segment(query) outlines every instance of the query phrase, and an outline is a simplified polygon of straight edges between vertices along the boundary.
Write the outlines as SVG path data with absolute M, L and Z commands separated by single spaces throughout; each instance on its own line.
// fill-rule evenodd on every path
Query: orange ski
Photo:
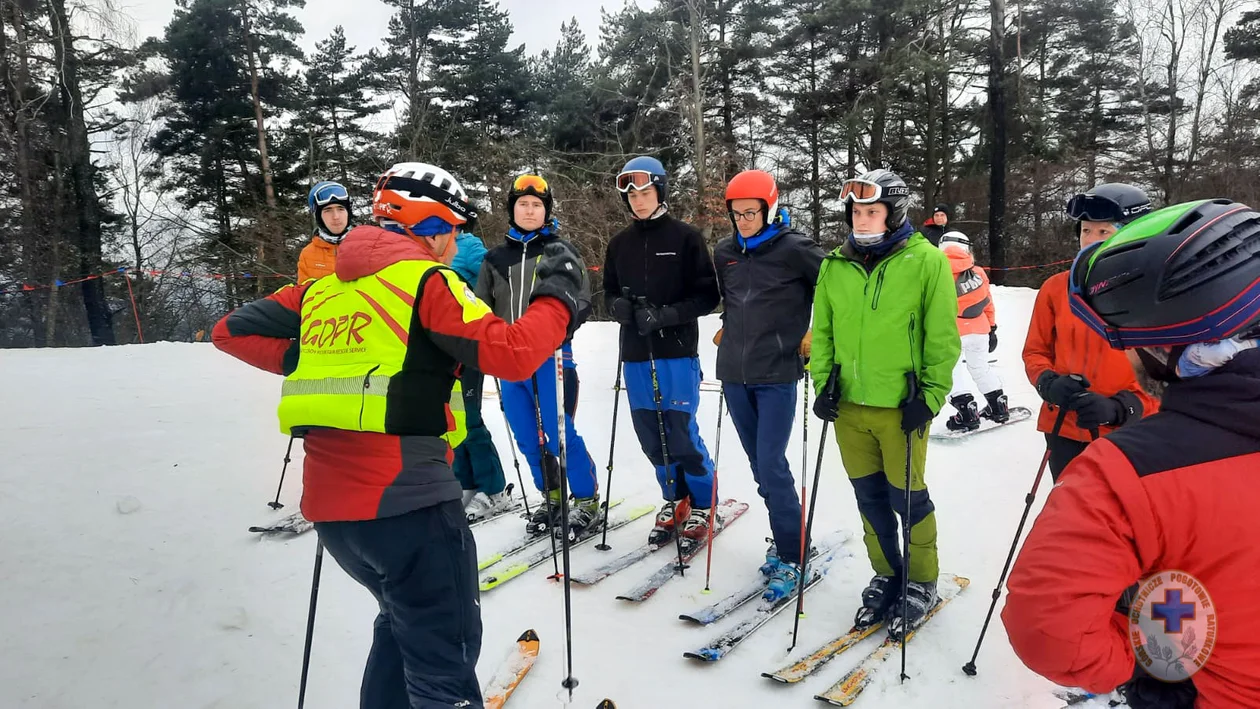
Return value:
M 539 638 L 534 629 L 526 630 L 518 639 L 516 647 L 512 652 L 500 665 L 483 692 L 485 709 L 501 709 L 534 664 L 538 656 L 540 644 Z

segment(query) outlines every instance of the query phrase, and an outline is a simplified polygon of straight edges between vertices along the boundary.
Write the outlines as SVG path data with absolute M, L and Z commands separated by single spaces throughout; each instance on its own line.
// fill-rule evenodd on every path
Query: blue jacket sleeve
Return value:
M 475 289 L 477 285 L 478 277 L 487 250 L 480 238 L 468 233 L 461 233 L 457 238 L 457 252 L 450 266 Z

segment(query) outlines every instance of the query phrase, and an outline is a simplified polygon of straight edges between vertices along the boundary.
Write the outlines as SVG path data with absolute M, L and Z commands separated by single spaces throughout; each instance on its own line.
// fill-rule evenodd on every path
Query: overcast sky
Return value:
M 615 12 L 628 2 L 646 6 L 654 0 L 499 0 L 500 6 L 508 11 L 514 30 L 512 46 L 525 45 L 527 54 L 535 54 L 543 49 L 552 48 L 558 39 L 561 23 L 575 17 L 586 34 L 592 50 L 597 49 L 601 6 Z M 296 10 L 295 14 L 306 31 L 299 44 L 308 51 L 313 51 L 315 42 L 326 38 L 338 23 L 344 27 L 349 43 L 362 52 L 378 44 L 384 36 L 392 9 L 378 0 L 306 0 L 306 7 Z M 140 40 L 150 36 L 161 36 L 175 8 L 175 0 L 118 0 L 119 8 L 136 22 L 136 34 Z

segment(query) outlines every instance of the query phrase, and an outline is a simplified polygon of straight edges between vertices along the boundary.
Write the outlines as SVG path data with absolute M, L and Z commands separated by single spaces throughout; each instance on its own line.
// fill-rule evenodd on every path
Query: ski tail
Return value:
M 533 629 L 528 629 L 518 638 L 515 648 L 499 666 L 483 692 L 485 709 L 501 709 L 535 663 L 540 649 L 540 639 Z
M 616 709 L 616 704 L 610 699 L 604 699 L 597 705 L 596 709 Z

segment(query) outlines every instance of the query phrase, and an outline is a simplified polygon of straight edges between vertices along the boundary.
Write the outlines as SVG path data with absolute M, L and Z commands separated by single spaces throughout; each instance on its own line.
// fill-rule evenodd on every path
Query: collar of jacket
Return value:
M 1251 349 L 1240 353 L 1223 366 L 1201 377 L 1175 381 L 1169 384 L 1161 401 L 1160 410 L 1176 412 L 1252 439 L 1260 440 L 1260 349 Z
M 673 219 L 671 215 L 667 212 L 663 212 L 657 216 L 644 220 L 634 218 L 631 225 L 636 229 L 642 231 L 649 231 L 657 229 L 667 224 L 672 223 Z
M 851 235 L 836 251 L 841 256 L 869 267 L 889 256 L 905 248 L 909 243 L 910 238 L 917 233 L 908 221 L 892 235 L 873 247 L 864 249 L 858 246 Z
M 735 229 L 734 238 L 736 243 L 745 254 L 773 240 L 782 233 L 789 231 L 791 227 L 791 222 L 786 210 L 780 209 L 776 219 L 771 223 L 765 226 L 753 237 L 745 238 L 739 233 L 738 228 Z
M 514 226 L 509 228 L 507 235 L 508 239 L 524 244 L 528 243 L 537 237 L 542 236 L 553 236 L 558 230 L 559 226 L 557 220 L 553 219 L 537 231 L 523 232 Z

